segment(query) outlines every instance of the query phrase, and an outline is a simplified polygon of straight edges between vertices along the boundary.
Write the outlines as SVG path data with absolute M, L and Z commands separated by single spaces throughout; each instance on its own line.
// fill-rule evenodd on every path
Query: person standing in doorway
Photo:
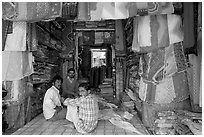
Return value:
M 59 88 L 60 90 L 63 81 L 62 77 L 59 76 L 59 75 L 55 75 L 57 76 L 53 77 L 52 82 L 53 85 L 46 91 L 43 102 L 43 114 L 46 120 L 53 121 L 59 120 L 61 119 L 65 119 L 66 117 L 66 115 L 67 109 L 62 107 L 62 104 L 61 104 L 64 100 L 65 99 L 61 97 L 59 93 Z
M 65 99 L 68 98 L 76 98 L 78 95 L 78 86 L 79 84 L 76 78 L 75 77 L 75 72 L 74 68 L 70 68 L 69 70 L 68 68 L 68 73 L 66 79 L 64 81 L 63 86 L 63 90 L 62 95 Z

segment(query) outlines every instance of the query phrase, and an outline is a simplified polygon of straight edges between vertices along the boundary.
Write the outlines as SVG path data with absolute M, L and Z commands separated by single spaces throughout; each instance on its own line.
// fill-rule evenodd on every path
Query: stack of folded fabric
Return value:
M 154 134 L 159 135 L 175 135 L 176 132 L 175 131 L 174 126 L 176 122 L 176 118 L 177 120 L 176 114 L 172 111 L 160 111 L 162 112 L 158 112 L 158 117 L 155 121 L 154 124 Z

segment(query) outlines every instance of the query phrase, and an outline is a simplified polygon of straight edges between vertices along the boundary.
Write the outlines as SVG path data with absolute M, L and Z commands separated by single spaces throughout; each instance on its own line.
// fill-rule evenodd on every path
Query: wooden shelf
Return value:
M 39 27 L 43 30 L 50 34 L 50 36 L 58 40 L 59 41 L 61 41 L 61 39 L 57 37 L 47 29 L 40 24 L 38 23 L 36 23 L 38 27 Z

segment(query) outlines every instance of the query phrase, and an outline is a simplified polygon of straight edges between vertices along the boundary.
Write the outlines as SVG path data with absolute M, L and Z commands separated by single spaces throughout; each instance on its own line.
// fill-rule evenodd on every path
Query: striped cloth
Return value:
M 78 106 L 78 110 L 79 120 L 77 124 L 77 126 L 85 132 L 87 133 L 92 131 L 97 126 L 98 120 L 98 111 L 99 113 L 98 101 L 93 95 L 89 94 L 88 96 L 84 97 L 77 98 L 69 101 L 70 104 L 76 105 Z

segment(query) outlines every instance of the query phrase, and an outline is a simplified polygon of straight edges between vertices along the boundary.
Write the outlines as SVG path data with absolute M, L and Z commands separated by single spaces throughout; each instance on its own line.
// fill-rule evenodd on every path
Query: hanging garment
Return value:
M 62 5 L 62 3 L 60 2 L 3 2 L 2 5 L 2 18 L 6 20 L 15 21 L 29 21 L 36 22 L 42 20 L 49 20 L 54 19 L 57 17 L 61 17 Z
M 183 101 L 183 100 L 188 98 L 189 94 L 189 91 L 187 77 L 185 70 L 184 72 L 177 73 L 171 77 L 165 79 L 161 81 L 157 84 L 150 83 L 146 81 L 143 79 L 142 78 L 140 82 L 139 95 L 140 99 L 148 103 L 166 104 L 169 103 L 174 102 L 178 102 Z
M 181 17 L 177 15 L 170 14 L 168 15 L 159 15 L 143 16 L 135 17 L 133 26 L 134 30 L 132 46 L 132 50 L 136 52 L 149 52 L 157 49 L 162 47 L 166 47 L 170 45 L 171 44 L 183 41 L 183 34 L 181 26 L 182 20 L 181 22 Z
M 173 75 L 177 72 L 181 72 L 187 69 L 187 66 L 186 57 L 185 57 L 182 43 L 176 43 L 164 48 L 162 48 L 157 50 L 143 55 L 140 60 L 140 65 L 141 71 L 142 73 L 140 74 L 143 78 L 145 80 L 152 83 L 158 83 L 164 79 Z
M 27 23 L 25 22 L 13 22 L 13 32 L 11 34 L 7 34 L 7 36 L 5 46 L 5 51 L 24 51 L 28 50 L 26 48 L 26 39 Z
M 2 54 L 2 81 L 13 81 L 21 79 L 32 74 L 33 72 L 33 67 L 32 63 L 33 57 L 31 52 L 21 52 L 7 51 L 3 51 Z

